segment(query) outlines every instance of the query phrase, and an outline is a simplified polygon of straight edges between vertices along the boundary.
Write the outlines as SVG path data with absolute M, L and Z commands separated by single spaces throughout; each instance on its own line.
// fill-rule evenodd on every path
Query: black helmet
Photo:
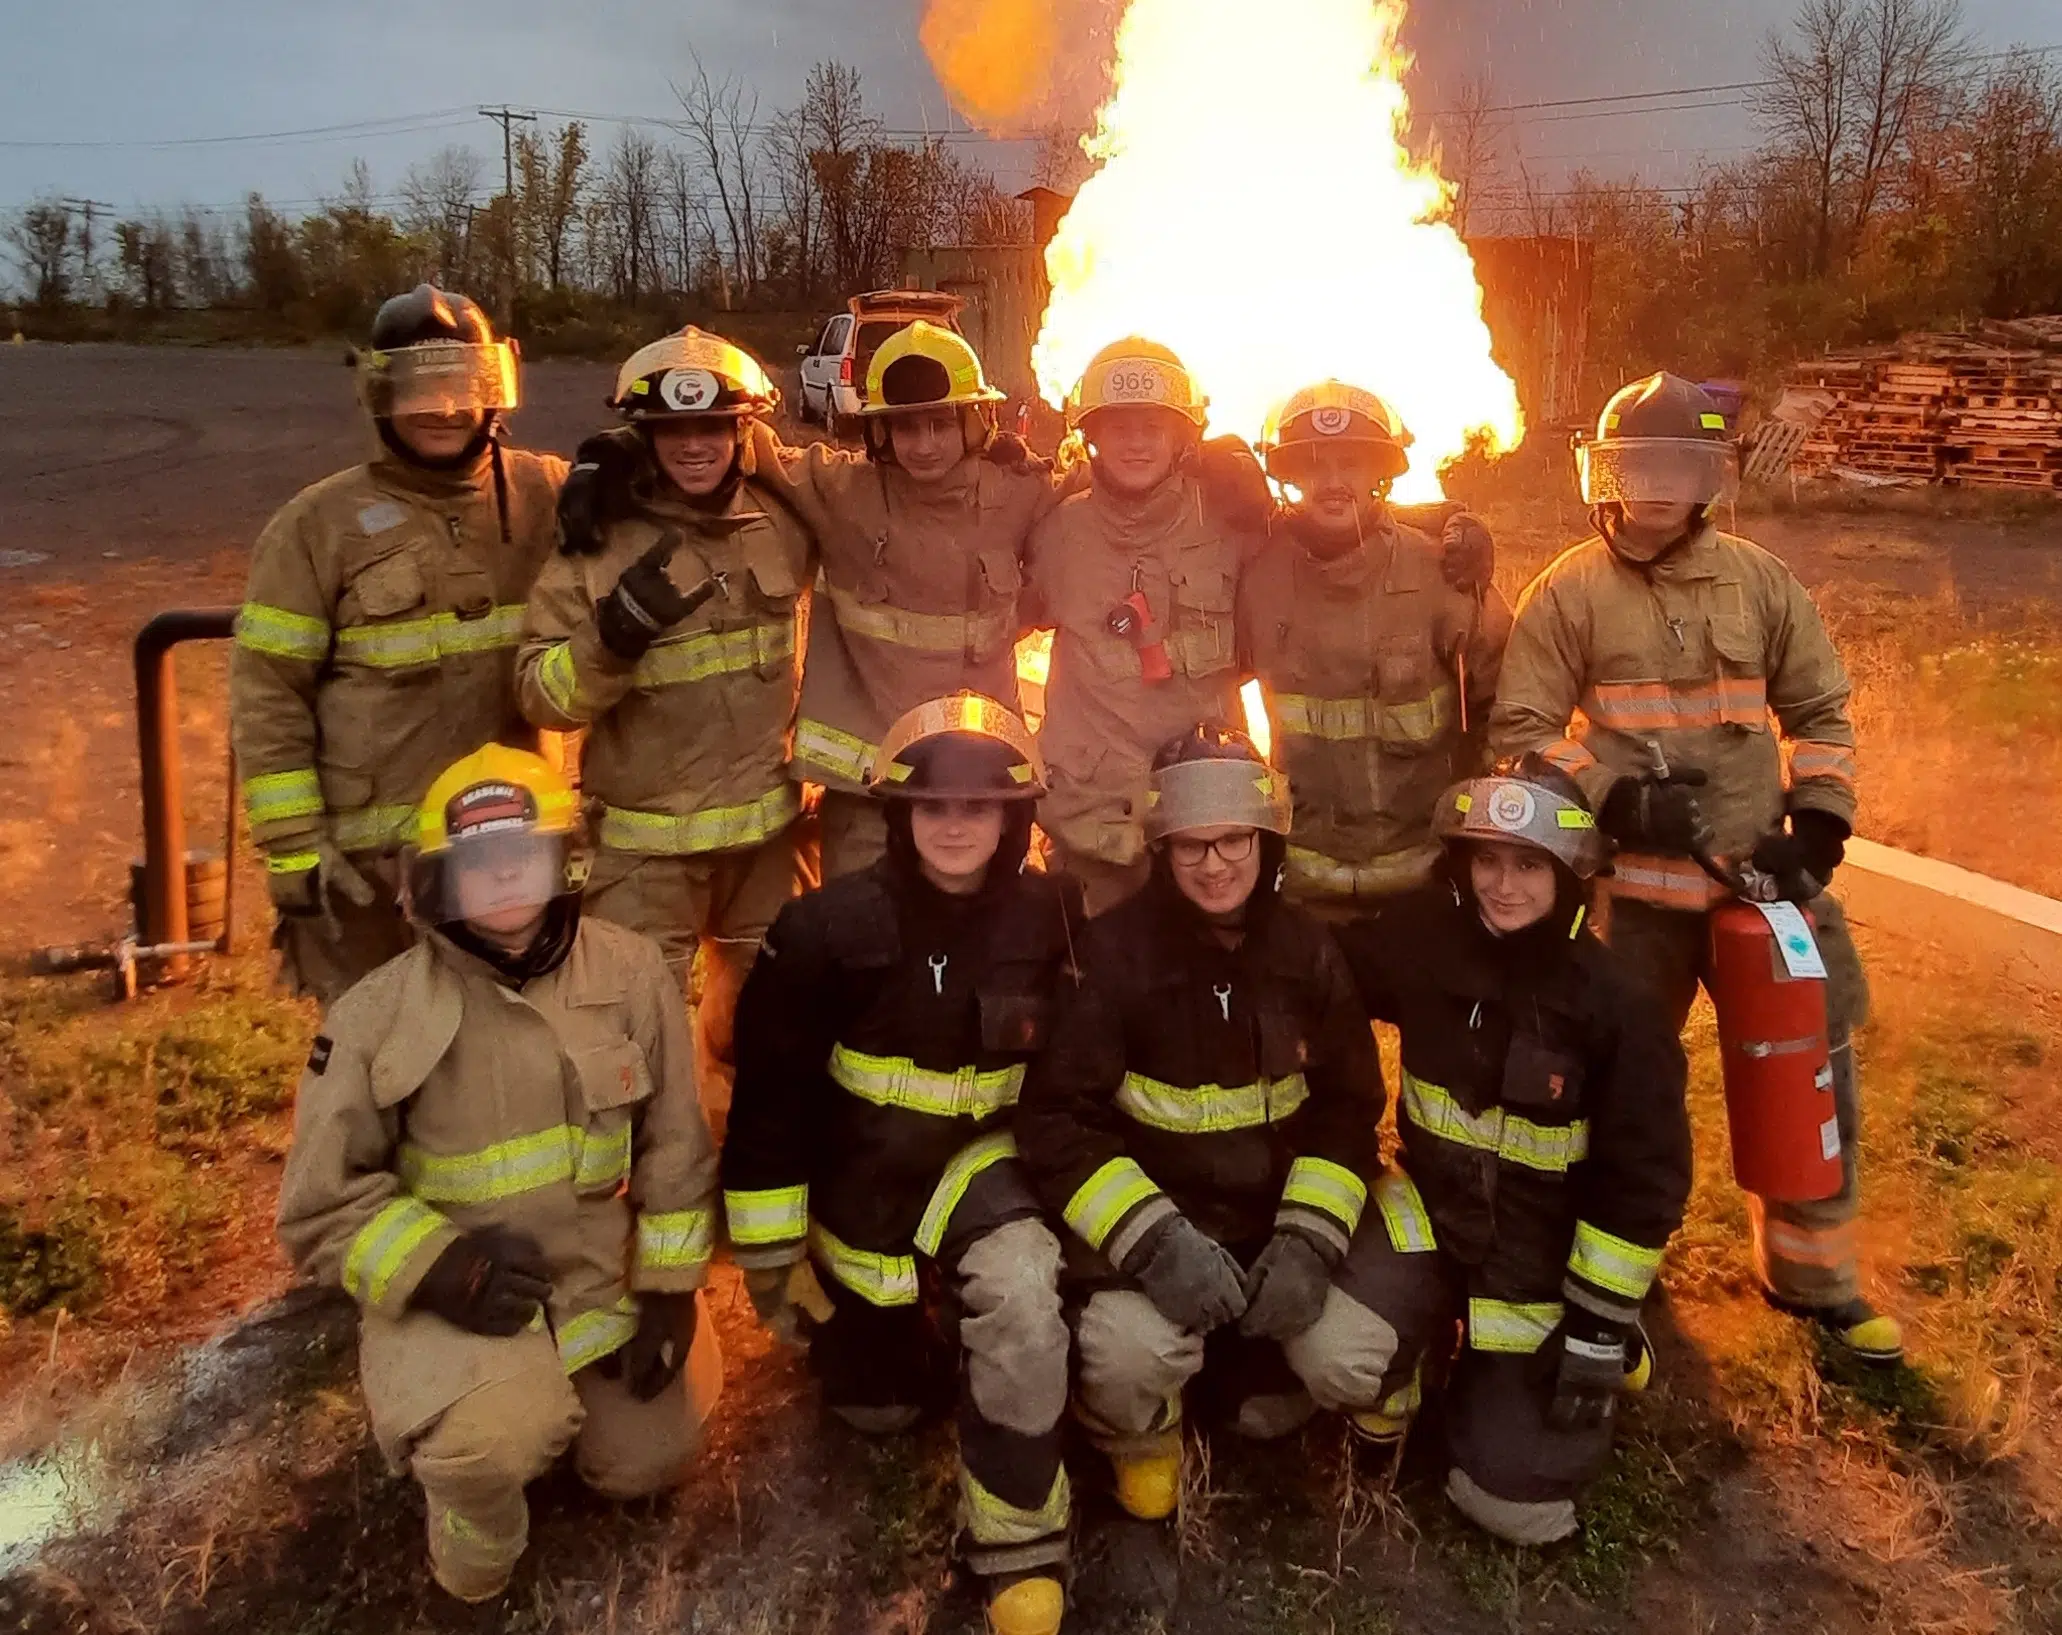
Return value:
M 1737 462 L 1726 419 L 1715 401 L 1697 385 L 1672 374 L 1658 373 L 1622 387 L 1606 404 L 1593 439 L 1578 441 L 1576 452 L 1583 497 L 1590 506 L 1645 501 L 1709 506 L 1730 496 L 1737 482 Z
M 514 343 L 497 339 L 487 315 L 474 301 L 425 284 L 383 303 L 373 322 L 370 347 L 354 356 L 362 400 L 389 451 L 404 462 L 432 469 L 470 466 L 495 439 L 501 414 L 520 405 L 518 357 Z M 465 448 L 451 458 L 431 461 L 413 452 L 392 424 L 398 416 L 463 413 L 477 418 L 478 429 Z
M 381 305 L 372 324 L 370 344 L 374 350 L 391 350 L 439 341 L 488 346 L 497 340 L 491 322 L 481 308 L 467 296 L 448 293 L 426 282 L 407 293 L 390 298 Z

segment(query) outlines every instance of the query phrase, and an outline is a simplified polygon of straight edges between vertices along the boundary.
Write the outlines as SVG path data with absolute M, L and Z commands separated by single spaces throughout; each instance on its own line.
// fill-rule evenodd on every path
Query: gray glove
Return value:
M 1591 1430 L 1608 1424 L 1614 1416 L 1618 1397 L 1626 1378 L 1628 1326 L 1609 1322 L 1571 1306 L 1560 1331 L 1554 1393 L 1547 1416 L 1549 1425 L 1562 1431 Z
M 1248 1305 L 1241 1268 L 1228 1251 L 1198 1230 L 1185 1217 L 1176 1214 L 1150 1229 L 1125 1259 L 1121 1271 L 1137 1281 L 1157 1309 L 1178 1327 L 1204 1334 L 1243 1315 Z
M 1332 1265 L 1305 1234 L 1294 1231 L 1278 1231 L 1245 1278 L 1245 1291 L 1250 1302 L 1239 1326 L 1243 1335 L 1281 1340 L 1292 1338 L 1313 1326 L 1321 1315 L 1331 1283 Z

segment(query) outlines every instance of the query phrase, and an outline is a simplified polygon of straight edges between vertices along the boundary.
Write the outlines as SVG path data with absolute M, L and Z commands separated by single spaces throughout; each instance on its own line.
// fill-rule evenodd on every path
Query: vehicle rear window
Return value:
M 855 382 L 861 383 L 862 392 L 874 354 L 889 337 L 909 324 L 906 317 L 886 320 L 863 319 L 859 322 L 853 349 L 854 366 L 853 373 Z

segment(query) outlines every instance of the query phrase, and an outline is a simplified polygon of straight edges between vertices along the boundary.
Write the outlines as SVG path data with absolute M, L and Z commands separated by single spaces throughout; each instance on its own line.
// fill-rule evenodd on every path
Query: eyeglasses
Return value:
M 1214 853 L 1224 863 L 1234 865 L 1243 863 L 1252 856 L 1257 839 L 1257 829 L 1248 829 L 1208 840 L 1177 836 L 1168 842 L 1171 860 L 1179 866 L 1190 868 L 1201 866 L 1209 853 Z

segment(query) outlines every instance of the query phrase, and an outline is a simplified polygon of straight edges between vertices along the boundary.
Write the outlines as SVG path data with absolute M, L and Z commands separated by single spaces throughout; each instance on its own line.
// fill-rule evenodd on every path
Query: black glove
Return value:
M 1256 1261 L 1244 1284 L 1249 1303 L 1239 1325 L 1242 1335 L 1285 1340 L 1302 1333 L 1315 1324 L 1321 1314 L 1330 1288 L 1333 1264 L 1306 1233 L 1292 1230 L 1278 1231 Z
M 616 585 L 597 605 L 597 627 L 603 645 L 613 654 L 630 664 L 642 658 L 660 634 L 692 613 L 722 587 L 719 577 L 707 577 L 685 593 L 678 589 L 667 571 L 667 563 L 681 542 L 678 534 L 669 534 L 623 571 Z
M 1200 443 L 1195 458 L 1196 477 L 1205 494 L 1224 521 L 1238 531 L 1251 533 L 1266 529 L 1274 511 L 1275 497 L 1260 463 L 1249 446 L 1236 435 L 1224 435 Z
M 1669 854 L 1688 855 L 1709 848 L 1713 836 L 1694 791 L 1707 783 L 1707 774 L 1700 769 L 1691 768 L 1674 772 L 1664 780 L 1653 776 L 1621 777 L 1610 789 L 1598 814 L 1598 825 L 1609 837 L 1625 846 Z
M 635 1333 L 619 1352 L 604 1360 L 618 1365 L 609 1371 L 612 1377 L 619 1371 L 633 1399 L 647 1403 L 662 1393 L 681 1374 L 694 1338 L 698 1319 L 698 1307 L 693 1293 L 646 1293 L 638 1296 L 639 1320 Z
M 1034 453 L 1022 439 L 1009 432 L 996 432 L 983 450 L 983 458 L 991 463 L 1018 474 L 1041 473 L 1051 470 L 1049 464 Z
M 1127 1256 L 1120 1270 L 1137 1281 L 1162 1314 L 1182 1328 L 1203 1334 L 1241 1316 L 1247 1307 L 1243 1275 L 1235 1259 L 1221 1246 L 1201 1232 L 1178 1213 L 1151 1228 Z
M 561 553 L 570 556 L 598 555 L 604 547 L 606 526 L 627 516 L 635 509 L 631 490 L 645 460 L 639 437 L 619 430 L 588 437 L 577 449 L 575 461 L 561 487 L 557 504 Z
M 1788 832 L 1779 827 L 1758 840 L 1751 855 L 1752 868 L 1774 878 L 1780 899 L 1802 904 L 1818 896 L 1829 884 L 1833 874 L 1844 859 L 1844 845 L 1852 829 L 1838 816 L 1815 809 L 1801 807 L 1790 814 Z
M 1495 549 L 1492 535 L 1480 520 L 1467 512 L 1456 512 L 1445 521 L 1441 536 L 1441 571 L 1446 583 L 1454 589 L 1472 594 L 1486 588 L 1494 577 Z
M 1547 1416 L 1550 1427 L 1565 1431 L 1594 1429 L 1606 1425 L 1613 1417 L 1626 1374 L 1628 1329 L 1570 1304 L 1559 1332 L 1559 1352 L 1554 1393 Z
M 528 1234 L 501 1227 L 483 1227 L 464 1233 L 441 1253 L 421 1279 L 409 1302 L 410 1307 L 432 1313 L 469 1332 L 509 1338 L 525 1329 L 550 1294 L 549 1264 L 536 1240 Z

